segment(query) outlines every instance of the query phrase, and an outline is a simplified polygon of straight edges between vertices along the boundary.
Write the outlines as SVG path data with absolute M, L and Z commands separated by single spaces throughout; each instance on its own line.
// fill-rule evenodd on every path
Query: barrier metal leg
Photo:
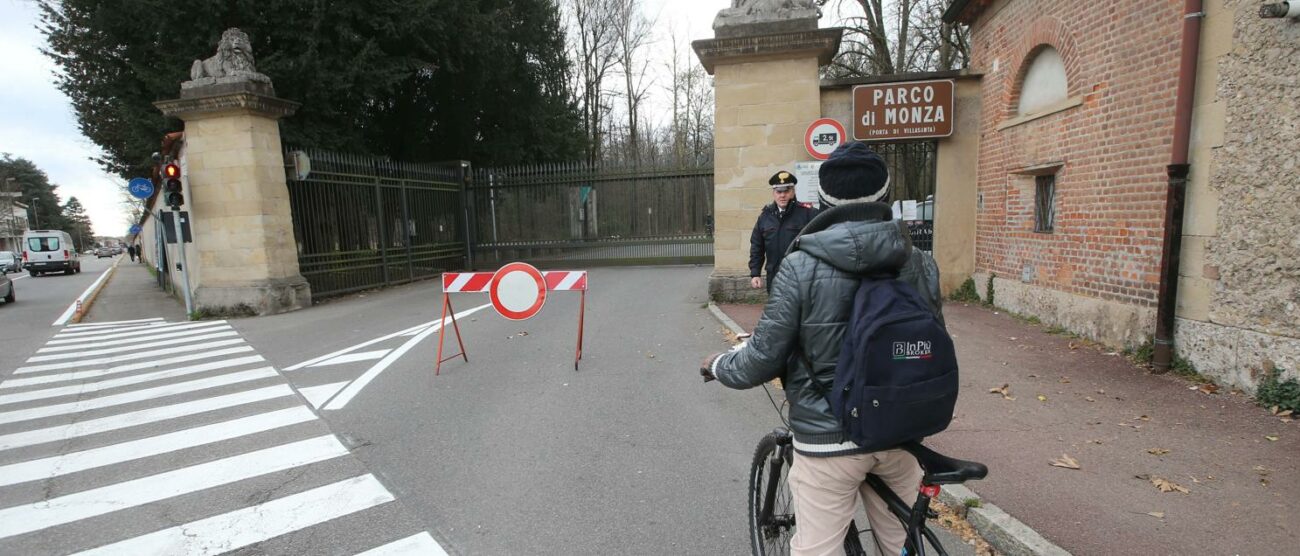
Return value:
M 584 323 L 585 307 L 585 290 L 582 290 L 581 295 L 578 332 L 577 347 L 575 359 L 575 371 L 578 371 L 579 361 L 582 357 Z
M 459 331 L 456 321 L 454 307 L 452 307 L 448 294 L 444 293 L 444 302 L 442 311 L 442 315 L 439 321 L 439 337 L 437 357 L 437 363 L 435 367 L 435 377 L 440 374 L 440 364 L 457 356 L 461 356 L 465 362 L 468 362 L 467 354 L 463 344 L 463 340 Z M 445 322 L 450 309 L 453 328 L 456 334 L 460 352 L 449 356 L 445 358 L 442 357 L 445 333 Z

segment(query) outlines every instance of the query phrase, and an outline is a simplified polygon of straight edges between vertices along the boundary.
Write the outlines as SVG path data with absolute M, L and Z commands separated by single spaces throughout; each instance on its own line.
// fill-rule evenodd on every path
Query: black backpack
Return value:
M 942 431 L 950 424 L 958 393 L 958 365 L 952 340 L 935 314 L 911 285 L 893 278 L 863 278 L 855 292 L 853 308 L 835 371 L 833 387 L 827 398 L 848 439 L 872 451 L 883 450 Z

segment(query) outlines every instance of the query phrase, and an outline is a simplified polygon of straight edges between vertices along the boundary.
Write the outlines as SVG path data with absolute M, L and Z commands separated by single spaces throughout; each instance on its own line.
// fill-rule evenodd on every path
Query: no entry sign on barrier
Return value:
M 444 322 L 449 311 L 452 315 L 452 322 L 461 352 L 453 355 L 443 358 L 444 332 L 439 333 L 438 361 L 434 373 L 439 374 L 441 362 L 460 356 L 467 362 L 468 360 L 451 305 L 449 293 L 488 293 L 493 306 L 503 317 L 513 320 L 525 320 L 537 314 L 545 304 L 548 291 L 577 291 L 581 293 L 578 321 L 578 335 L 574 366 L 576 371 L 582 355 L 585 306 L 585 293 L 587 289 L 587 271 L 540 271 L 528 263 L 512 262 L 493 272 L 443 273 L 442 280 L 444 299 L 442 314 Z

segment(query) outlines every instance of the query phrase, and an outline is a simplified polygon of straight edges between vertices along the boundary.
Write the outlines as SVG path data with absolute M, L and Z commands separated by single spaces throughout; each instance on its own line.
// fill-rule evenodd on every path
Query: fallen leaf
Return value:
M 1186 494 L 1191 493 L 1188 489 L 1171 481 L 1158 477 L 1150 477 L 1150 482 L 1162 492 L 1180 492 Z
M 1001 394 L 1005 400 L 1015 400 L 1015 398 L 1009 394 L 1009 384 L 1005 384 L 1000 387 L 994 388 L 989 389 L 989 393 L 994 393 Z
M 1159 456 L 1164 455 L 1170 452 L 1170 450 L 1161 448 L 1151 448 L 1146 451 L 1150 454 Z
M 1253 470 L 1262 476 L 1270 475 L 1271 470 L 1261 465 L 1258 465 L 1253 468 Z
M 1279 436 L 1273 435 L 1266 435 L 1265 438 L 1270 441 L 1275 441 L 1279 440 Z
M 1084 398 L 1086 399 L 1085 400 L 1089 402 L 1095 402 L 1095 399 L 1089 396 Z
M 1095 392 L 1098 394 L 1105 394 L 1105 390 L 1103 389 L 1099 389 Z
M 1030 378 L 1036 378 L 1039 376 L 1036 374 L 1031 374 L 1027 376 Z
M 1061 378 L 1060 381 L 1061 383 L 1066 384 L 1070 383 L 1071 381 L 1067 378 Z
M 1292 415 L 1293 415 L 1293 410 L 1288 409 L 1277 413 L 1277 416 L 1282 417 L 1288 417 Z
M 1135 429 L 1139 429 L 1143 427 L 1140 425 L 1136 425 L 1128 423 L 1116 423 L 1120 426 L 1122 426 L 1129 427 Z
M 1164 512 L 1147 512 L 1147 515 L 1160 519 L 1162 519 L 1166 516 Z
M 1270 413 L 1273 415 L 1278 415 L 1280 409 L 1278 405 L 1272 405 L 1270 409 Z
M 1208 394 L 1215 394 L 1219 390 L 1219 386 L 1214 384 L 1202 384 L 1198 389 L 1202 392 Z
M 1040 402 L 1046 402 L 1048 398 L 1046 396 L 1042 395 L 1038 395 L 1037 398 Z
M 1062 457 L 1051 461 L 1050 464 L 1053 466 L 1069 469 L 1077 470 L 1081 468 L 1078 461 L 1066 454 L 1062 454 Z
M 1146 421 L 1150 421 L 1150 417 L 1144 414 L 1134 418 L 1136 419 L 1134 420 Z
M 1103 441 L 1100 439 L 1094 439 L 1089 441 L 1090 443 L 1099 445 L 1102 444 Z
M 1017 337 L 1010 337 L 1010 340 L 1017 340 Z
M 1076 350 L 1079 346 L 1073 342 L 1069 342 L 1068 346 L 1070 350 Z

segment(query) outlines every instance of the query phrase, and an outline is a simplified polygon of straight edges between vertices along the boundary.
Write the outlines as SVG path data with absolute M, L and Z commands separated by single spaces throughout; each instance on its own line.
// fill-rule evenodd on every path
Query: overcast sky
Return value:
M 128 225 L 119 203 L 118 189 L 124 185 L 122 179 L 103 173 L 92 159 L 100 150 L 80 133 L 69 100 L 54 86 L 54 64 L 39 52 L 44 40 L 37 28 L 38 10 L 32 2 L 20 0 L 0 0 L 0 90 L 0 152 L 29 159 L 48 174 L 63 201 L 75 195 L 87 209 L 97 235 L 121 236 L 125 234 Z M 675 29 L 683 44 L 681 48 L 690 63 L 699 63 L 689 49 L 689 41 L 712 37 L 711 23 L 718 10 L 731 6 L 731 0 L 644 0 L 647 15 L 657 20 L 658 38 L 654 48 L 660 61 L 651 65 L 660 69 L 672 55 L 668 29 Z M 665 109 L 662 92 L 654 89 L 650 107 L 661 111 Z M 651 114 L 651 121 L 662 124 L 665 118 L 659 114 Z

